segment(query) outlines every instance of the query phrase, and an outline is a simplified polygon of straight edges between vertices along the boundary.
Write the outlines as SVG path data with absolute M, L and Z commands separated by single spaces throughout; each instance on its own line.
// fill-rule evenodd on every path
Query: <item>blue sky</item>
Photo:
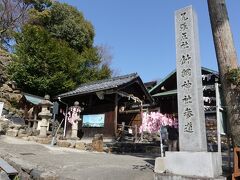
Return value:
M 95 44 L 108 46 L 113 57 L 112 63 L 111 67 L 118 72 L 118 76 L 130 73 L 137 72 L 144 82 L 162 79 L 176 68 L 175 56 L 175 40 L 174 17 L 174 11 L 188 5 L 192 5 L 198 16 L 198 20 L 200 43 L 201 65 L 217 71 L 217 65 L 209 17 L 208 13 L 207 0 L 61 0 L 61 2 L 65 2 L 78 8 L 84 15 L 87 20 L 91 21 L 95 29 Z M 236 49 L 238 54 L 240 50 L 240 1 L 232 0 L 226 0 L 232 32 Z

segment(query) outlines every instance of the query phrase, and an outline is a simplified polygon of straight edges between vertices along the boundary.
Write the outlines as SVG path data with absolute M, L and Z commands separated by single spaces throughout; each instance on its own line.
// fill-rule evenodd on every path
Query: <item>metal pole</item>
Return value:
M 52 128 L 52 136 L 54 136 L 55 132 L 55 124 L 56 114 L 53 114 Z
M 60 97 L 58 97 L 59 102 L 60 102 L 66 105 L 65 116 L 64 129 L 64 133 L 63 135 L 65 138 L 66 134 L 66 128 L 67 122 L 68 108 L 68 104 L 62 101 Z
M 165 156 L 164 155 L 163 150 L 162 137 L 161 132 L 161 128 L 159 129 L 160 135 L 160 145 L 161 157 Z
M 53 137 L 51 142 L 51 146 L 54 146 L 56 136 L 58 132 L 58 131 L 60 128 L 64 120 L 63 118 L 57 129 Z
M 117 137 L 117 125 L 118 111 L 118 95 L 116 92 L 115 97 L 115 102 L 114 117 L 114 129 L 115 137 Z
M 140 109 L 140 116 L 141 120 L 140 118 L 142 124 L 143 122 L 143 107 L 142 102 L 141 100 Z M 142 142 L 143 140 L 143 130 L 141 133 L 140 141 Z
M 219 87 L 218 83 L 215 83 L 216 100 L 216 114 L 217 118 L 216 116 L 217 120 L 217 132 L 218 148 L 218 152 L 221 153 L 221 138 L 220 125 L 221 121 L 220 123 L 220 98 L 219 91 Z
M 68 113 L 67 115 L 68 111 L 68 105 L 66 104 L 65 118 L 64 125 L 64 132 L 63 136 L 66 137 L 66 129 L 67 121 L 67 117 Z
M 215 83 L 215 87 L 216 99 L 216 108 L 217 124 L 217 134 L 218 148 L 218 152 L 219 160 L 221 163 L 222 165 L 222 161 L 221 146 L 221 137 L 220 122 L 221 124 L 220 119 L 220 107 L 221 109 L 220 104 L 221 106 L 220 100 L 219 85 L 218 83 Z

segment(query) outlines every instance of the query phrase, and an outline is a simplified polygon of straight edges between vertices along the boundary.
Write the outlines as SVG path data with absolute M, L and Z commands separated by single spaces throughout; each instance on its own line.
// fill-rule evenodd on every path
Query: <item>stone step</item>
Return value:
M 18 171 L 10 165 L 4 160 L 1 158 L 0 159 L 0 168 L 4 170 L 8 175 L 14 175 L 18 174 Z
M 194 176 L 194 177 L 183 176 L 171 174 L 165 173 L 159 174 L 161 173 L 155 173 L 154 176 L 154 180 L 227 180 L 227 178 L 223 176 L 221 176 L 214 178 L 210 178 L 198 177 Z
M 118 143 L 116 143 L 106 144 L 107 147 L 111 149 L 112 152 L 123 153 L 147 153 L 156 154 L 160 153 L 160 147 L 157 145 L 150 144 L 138 143 L 131 143 L 123 142 L 125 143 L 120 142 Z

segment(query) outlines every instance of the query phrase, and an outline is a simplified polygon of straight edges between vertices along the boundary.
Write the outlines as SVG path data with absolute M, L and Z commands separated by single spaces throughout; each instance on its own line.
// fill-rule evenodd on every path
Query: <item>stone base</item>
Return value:
M 68 147 L 72 144 L 66 140 L 58 140 L 57 143 L 58 146 L 63 147 Z
M 77 137 L 71 137 L 70 140 L 76 140 L 74 141 L 79 140 L 81 139 Z
M 37 137 L 36 140 L 37 143 L 44 144 L 50 144 L 51 143 L 51 139 L 47 138 L 45 138 Z
M 6 135 L 8 136 L 17 137 L 18 133 L 19 130 L 13 129 L 9 129 L 8 131 L 7 129 Z
M 81 150 L 86 150 L 86 143 L 82 142 L 76 142 L 76 144 L 75 148 Z
M 154 172 L 157 173 L 165 173 L 166 169 L 165 168 L 164 160 L 166 160 L 164 158 L 166 157 L 159 157 L 155 159 L 155 163 Z
M 103 152 L 103 141 L 101 140 L 94 140 L 93 139 L 92 144 L 93 151 Z
M 227 178 L 222 176 L 221 176 L 214 178 L 207 178 L 201 177 L 191 176 L 193 177 L 188 176 L 184 176 L 169 174 L 163 174 L 155 173 L 154 176 L 154 180 L 227 180 Z
M 159 158 L 156 159 L 155 164 L 155 172 L 165 172 L 176 175 L 184 176 L 188 176 L 192 177 L 193 176 L 205 178 L 212 178 L 219 177 L 222 173 L 222 164 L 221 157 L 219 153 L 209 152 L 166 152 L 166 157 L 158 159 Z

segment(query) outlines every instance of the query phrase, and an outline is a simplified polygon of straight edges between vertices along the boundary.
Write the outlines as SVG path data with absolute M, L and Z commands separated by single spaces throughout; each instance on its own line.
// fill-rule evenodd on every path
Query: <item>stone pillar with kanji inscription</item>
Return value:
M 191 5 L 175 12 L 176 57 L 177 73 L 177 84 L 178 106 L 179 132 L 179 138 L 180 152 L 166 152 L 166 157 L 157 158 L 155 161 L 155 172 L 160 173 L 158 179 L 172 177 L 167 179 L 187 179 L 186 176 L 192 179 L 201 177 L 204 178 L 215 178 L 222 174 L 221 163 L 221 153 L 207 152 L 206 130 L 204 113 L 203 94 L 200 59 L 198 34 L 197 21 L 197 17 Z M 170 174 L 160 174 L 164 172 L 168 172 Z M 177 178 L 174 176 L 180 176 Z
M 187 7 L 187 8 L 176 11 L 175 16 L 175 24 L 176 46 L 176 55 L 177 77 L 178 106 L 179 130 L 179 141 L 180 151 L 191 151 L 196 152 L 203 151 L 207 151 L 206 130 L 204 112 L 203 93 L 201 71 L 199 48 L 198 32 L 197 23 L 197 19 L 196 15 L 191 7 Z

